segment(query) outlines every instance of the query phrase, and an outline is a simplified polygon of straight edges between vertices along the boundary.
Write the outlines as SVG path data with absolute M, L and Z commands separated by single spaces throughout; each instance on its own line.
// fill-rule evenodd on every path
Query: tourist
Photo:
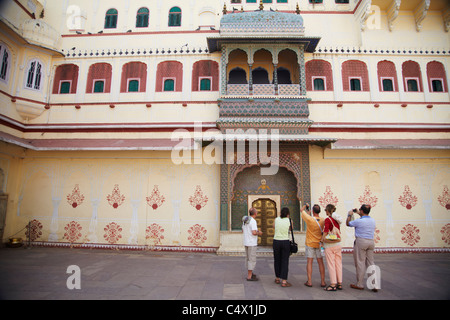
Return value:
M 305 286 L 312 287 L 312 267 L 314 258 L 316 258 L 318 263 L 321 280 L 321 286 L 324 287 L 326 286 L 325 281 L 325 268 L 322 254 L 321 250 L 322 242 L 321 244 L 323 230 L 324 226 L 324 220 L 319 216 L 321 209 L 319 205 L 315 204 L 312 208 L 313 217 L 310 214 L 308 205 L 304 205 L 301 210 L 302 219 L 306 224 L 306 228 L 305 253 L 307 260 L 307 281 L 305 282 Z
M 327 291 L 331 291 L 342 290 L 342 253 L 340 231 L 340 226 L 338 221 L 332 217 L 333 213 L 337 210 L 333 204 L 328 204 L 325 210 L 327 217 L 325 220 L 323 236 L 322 240 L 324 245 L 325 253 L 330 281 L 330 285 L 324 289 Z
M 353 251 L 354 262 L 356 269 L 356 275 L 357 283 L 349 285 L 352 289 L 364 290 L 363 282 L 365 273 L 368 267 L 374 264 L 374 234 L 376 225 L 375 220 L 371 217 L 369 215 L 371 209 L 370 205 L 363 204 L 359 210 L 355 209 L 348 212 L 347 220 L 346 222 L 347 226 L 355 228 L 355 239 Z M 352 220 L 354 212 L 360 214 L 360 219 Z M 377 288 L 373 288 L 372 291 L 377 292 Z
M 242 227 L 244 238 L 243 237 L 246 256 L 247 281 L 256 281 L 258 280 L 257 276 L 253 272 L 256 265 L 256 255 L 258 240 L 258 236 L 263 234 L 257 228 L 257 224 L 255 219 L 258 213 L 256 209 L 252 207 L 249 211 L 249 216 L 245 216 L 243 219 L 243 223 Z
M 287 283 L 288 274 L 290 251 L 289 231 L 291 222 L 289 216 L 289 208 L 282 208 L 280 216 L 275 219 L 274 225 L 275 231 L 273 243 L 274 263 L 275 274 L 276 276 L 275 283 L 279 284 L 283 287 L 290 287 L 291 285 L 288 281 Z

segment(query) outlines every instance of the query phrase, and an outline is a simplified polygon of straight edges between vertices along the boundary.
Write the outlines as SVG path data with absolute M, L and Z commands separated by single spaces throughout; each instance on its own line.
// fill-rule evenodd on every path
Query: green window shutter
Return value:
M 175 83 L 173 79 L 166 79 L 164 82 L 164 91 L 174 91 L 175 87 L 174 89 L 174 83 Z
M 107 29 L 112 28 L 116 28 L 117 26 L 118 11 L 115 9 L 111 9 L 107 11 L 105 18 L 105 24 L 104 28 Z
M 128 92 L 138 92 L 139 90 L 139 81 L 137 80 L 130 80 L 128 86 Z
M 140 8 L 138 11 L 136 19 L 136 27 L 148 27 L 149 23 L 149 10 L 146 8 Z
M 350 82 L 350 87 L 351 91 L 361 91 L 361 83 L 359 79 L 351 79 Z
M 408 91 L 412 92 L 416 92 L 420 91 L 418 89 L 418 85 L 417 80 L 413 79 L 411 79 L 407 81 L 407 85 Z
M 60 94 L 65 94 L 70 93 L 70 82 L 64 81 L 66 82 L 61 82 L 60 87 Z
M 248 0 L 245 2 L 250 3 L 256 3 L 256 0 Z
M 169 14 L 169 26 L 181 26 L 181 9 L 178 7 L 174 7 L 170 9 Z
M 324 91 L 325 89 L 325 87 L 324 80 L 320 78 L 316 78 L 315 80 L 314 78 L 314 90 L 317 91 Z
M 443 89 L 442 81 L 440 80 L 432 80 L 432 88 L 433 92 L 441 92 L 445 91 Z
M 272 3 L 272 0 L 263 0 L 263 3 Z
M 209 79 L 201 79 L 200 84 L 200 91 L 210 91 L 211 89 L 211 80 Z
M 277 0 L 277 3 L 286 3 L 289 1 L 285 0 Z
M 382 83 L 383 85 L 383 91 L 394 91 L 393 84 L 392 80 L 390 79 L 383 79 Z
M 104 82 L 103 80 L 101 81 L 95 81 L 94 86 L 94 93 L 103 93 L 104 91 Z

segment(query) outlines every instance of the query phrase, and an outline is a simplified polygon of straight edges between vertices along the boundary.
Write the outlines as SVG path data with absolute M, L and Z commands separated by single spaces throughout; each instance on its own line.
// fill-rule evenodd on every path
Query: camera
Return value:
M 306 211 L 310 211 L 309 204 L 306 204 Z
M 357 213 L 357 209 L 355 209 L 351 210 L 355 213 Z

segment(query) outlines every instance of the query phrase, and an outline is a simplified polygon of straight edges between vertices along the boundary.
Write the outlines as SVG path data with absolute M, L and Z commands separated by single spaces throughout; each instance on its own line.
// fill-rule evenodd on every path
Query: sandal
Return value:
M 308 287 L 312 287 L 312 284 L 309 284 L 308 281 L 303 284 Z
M 354 289 L 360 290 L 364 290 L 364 288 L 362 287 L 360 287 L 354 284 L 351 284 L 350 287 Z
M 275 279 L 275 281 L 273 281 L 277 284 L 280 284 L 281 283 L 280 279 Z
M 253 274 L 251 278 L 247 278 L 247 281 L 257 281 L 260 279 L 258 278 L 254 275 Z
M 287 282 L 282 282 L 281 285 L 283 287 L 290 287 L 293 285 L 291 284 L 290 283 L 286 281 Z
M 337 286 L 337 290 L 343 290 L 342 283 L 340 285 L 338 282 Z
M 335 286 L 330 285 L 323 290 L 327 291 L 336 291 L 337 290 L 336 286 Z

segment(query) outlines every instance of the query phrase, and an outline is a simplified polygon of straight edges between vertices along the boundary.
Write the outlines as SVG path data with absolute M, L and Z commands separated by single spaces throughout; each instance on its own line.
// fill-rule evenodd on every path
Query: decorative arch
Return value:
M 444 65 L 440 62 L 436 61 L 432 61 L 428 63 L 427 64 L 427 73 L 428 83 L 430 90 L 430 92 L 448 92 L 447 81 L 446 73 Z
M 54 81 L 53 86 L 53 94 L 59 94 L 61 87 L 62 83 L 66 83 L 66 82 L 70 83 L 69 92 L 65 93 L 75 94 L 77 90 L 77 86 L 79 69 L 78 65 L 72 64 L 62 64 L 57 67 L 55 73 Z
M 202 78 L 206 78 L 211 79 L 211 91 L 218 91 L 219 85 L 219 66 L 217 62 L 210 60 L 201 60 L 194 63 L 193 67 L 192 76 L 192 91 L 200 91 L 200 86 L 199 84 Z
M 324 79 L 325 87 L 325 91 L 332 91 L 334 90 L 333 86 L 333 82 L 332 71 L 331 63 L 327 61 L 319 59 L 309 60 L 305 65 L 306 71 L 306 85 L 308 91 L 314 90 L 314 79 L 319 78 Z

